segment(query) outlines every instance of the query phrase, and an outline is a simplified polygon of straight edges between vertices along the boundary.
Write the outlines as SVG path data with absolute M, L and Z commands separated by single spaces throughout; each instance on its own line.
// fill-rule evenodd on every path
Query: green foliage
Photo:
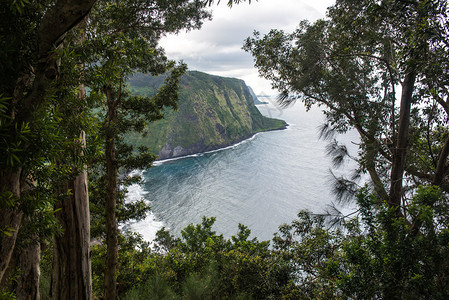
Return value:
M 182 289 L 184 298 L 189 299 L 213 299 L 217 297 L 217 291 L 215 291 L 216 286 L 214 285 L 213 278 L 214 274 L 216 277 L 218 274 L 209 273 L 206 275 L 202 275 L 195 273 L 191 273 L 186 279 L 183 285 Z
M 397 299 L 444 299 L 448 295 L 447 266 L 441 259 L 448 251 L 447 236 L 447 208 L 448 151 L 449 139 L 447 127 L 448 107 L 442 100 L 448 97 L 446 75 L 449 66 L 440 60 L 447 60 L 448 30 L 447 13 L 447 1 L 372 1 L 338 0 L 328 11 L 327 18 L 313 23 L 302 21 L 295 32 L 290 34 L 274 29 L 264 36 L 257 33 L 246 41 L 244 48 L 253 54 L 260 74 L 271 81 L 273 86 L 282 93 L 279 101 L 286 106 L 299 99 L 309 108 L 314 105 L 323 107 L 327 122 L 322 127 L 322 136 L 331 140 L 328 150 L 336 166 L 348 159 L 354 159 L 359 168 L 348 178 L 336 178 L 335 189 L 337 200 L 356 200 L 358 208 L 357 218 L 345 222 L 343 231 L 328 231 L 321 220 L 305 215 L 300 216 L 300 222 L 281 228 L 282 235 L 275 237 L 275 244 L 280 249 L 288 247 L 287 255 L 299 254 L 292 262 L 293 270 L 300 274 L 298 284 L 292 291 L 292 297 L 370 299 L 374 298 Z M 358 157 L 351 157 L 346 148 L 334 139 L 335 133 L 345 132 L 354 128 L 360 135 Z M 369 188 L 360 189 L 353 181 L 365 173 L 370 176 Z M 398 88 L 403 88 L 399 110 L 396 97 Z M 291 241 L 297 235 L 296 242 Z
M 334 134 L 354 129 L 360 134 L 360 150 L 355 160 L 359 167 L 355 176 L 368 172 L 380 198 L 384 200 L 398 195 L 388 195 L 390 170 L 398 160 L 396 154 L 404 150 L 396 144 L 407 136 L 407 155 L 404 166 L 407 186 L 404 190 L 416 189 L 420 185 L 436 184 L 444 189 L 448 174 L 442 162 L 447 163 L 448 152 L 442 148 L 448 143 L 447 124 L 448 108 L 442 99 L 447 99 L 448 93 L 446 77 L 448 65 L 439 61 L 444 57 L 447 62 L 448 56 L 444 52 L 448 44 L 447 1 L 371 1 L 339 0 L 328 11 L 327 18 L 313 23 L 302 21 L 295 32 L 289 34 L 279 30 L 272 30 L 262 37 L 257 31 L 253 37 L 246 40 L 244 49 L 252 53 L 260 74 L 272 82 L 272 86 L 282 93 L 279 101 L 285 105 L 301 100 L 307 108 L 316 105 L 323 108 L 327 121 L 323 128 L 323 137 L 328 138 L 333 142 Z M 399 88 L 410 91 L 410 117 L 403 116 L 402 136 L 398 136 L 400 111 L 396 97 Z M 354 189 L 348 188 L 344 191 L 341 183 L 352 179 L 340 178 L 338 196 L 354 195 Z M 335 163 L 352 158 L 341 151 L 330 151 L 330 155 L 336 155 Z M 408 73 L 418 75 L 407 85 L 403 82 Z M 403 197 L 402 201 L 407 202 L 411 197 Z M 409 108 L 401 107 L 405 113 Z
M 172 290 L 170 284 L 165 280 L 157 275 L 155 275 L 143 284 L 139 286 L 134 287 L 128 292 L 124 298 L 126 300 L 154 299 L 168 300 L 171 299 L 179 299 L 176 295 Z
M 414 211 L 413 223 L 409 224 L 403 218 L 397 219 L 391 224 L 391 215 L 395 212 L 384 204 L 380 206 L 371 200 L 366 199 L 368 195 L 363 191 L 357 200 L 369 209 L 362 213 L 367 234 L 345 242 L 344 247 L 349 273 L 343 277 L 341 282 L 345 291 L 349 291 L 354 295 L 369 297 L 380 296 L 390 298 L 414 298 L 429 297 L 433 299 L 444 299 L 449 293 L 449 282 L 444 278 L 449 270 L 448 265 L 442 259 L 448 252 L 447 226 L 445 222 L 449 212 L 446 197 L 441 194 L 438 188 L 430 186 L 431 187 L 420 187 L 414 196 L 409 209 Z M 424 218 L 428 222 L 423 222 Z
M 390 215 L 395 212 L 384 203 L 380 203 L 369 188 L 363 188 L 357 193 L 358 213 L 351 219 L 345 219 L 340 228 L 328 228 L 327 216 L 302 211 L 292 223 L 281 225 L 273 240 L 273 246 L 269 248 L 269 243 L 250 239 L 250 230 L 241 224 L 237 234 L 227 239 L 213 231 L 214 218 L 204 218 L 201 224 L 187 226 L 182 232 L 182 238 L 175 238 L 165 230 L 158 232 L 154 250 L 140 256 L 141 269 L 133 269 L 140 274 L 137 278 L 129 275 L 136 282 L 126 295 L 130 300 L 145 294 L 164 299 L 370 299 L 376 298 L 401 299 L 446 299 L 449 294 L 449 265 L 446 260 L 449 250 L 449 231 L 447 219 L 449 215 L 448 201 L 438 188 L 430 186 L 422 186 L 415 195 L 410 210 L 414 211 L 416 224 L 409 224 L 397 218 L 392 225 Z M 128 248 L 129 253 L 135 253 L 132 248 Z M 392 237 L 390 232 L 395 232 L 396 236 Z
M 150 246 L 148 242 L 144 241 L 142 237 L 138 234 L 124 231 L 119 234 L 119 253 L 117 281 L 118 283 L 118 293 L 121 295 L 134 287 L 138 286 L 146 281 L 149 267 L 154 267 Z M 105 268 L 104 263 L 106 255 L 106 245 L 105 240 L 94 244 L 91 248 L 92 252 L 93 289 L 95 295 L 99 296 L 103 294 L 104 284 L 104 272 Z
M 94 100 L 88 102 L 93 104 L 101 125 L 99 133 L 105 156 L 99 157 L 93 166 L 95 174 L 92 178 L 96 180 L 90 193 L 91 210 L 94 222 L 92 228 L 94 235 L 100 238 L 106 237 L 107 253 L 117 253 L 118 244 L 117 237 L 117 223 L 143 219 L 150 208 L 143 200 L 132 203 L 125 202 L 126 188 L 133 180 L 127 180 L 128 174 L 131 170 L 146 170 L 156 158 L 145 145 L 136 149 L 122 139 L 129 132 L 142 133 L 149 122 L 162 119 L 167 108 L 177 109 L 179 80 L 187 67 L 182 63 L 178 64 L 168 60 L 162 49 L 158 47 L 158 42 L 163 35 L 185 29 L 199 28 L 203 19 L 209 16 L 200 0 L 164 1 L 143 1 L 98 1 L 89 16 L 89 20 L 86 24 L 86 35 L 78 50 L 82 57 L 86 84 L 91 91 L 90 96 Z M 130 75 L 137 71 L 145 72 L 154 75 L 166 74 L 164 84 L 160 86 L 155 94 L 150 96 L 131 96 L 124 83 Z M 116 274 L 117 259 L 115 255 L 106 255 L 104 262 L 104 269 L 96 277 L 97 283 L 104 284 L 105 298 L 116 297 L 116 281 L 121 279 L 121 274 Z M 104 249 L 99 249 L 98 255 L 104 258 Z M 121 284 L 118 289 L 129 289 L 125 285 Z M 118 260 L 127 259 L 122 254 Z
M 43 300 L 50 300 L 51 296 L 50 291 L 51 291 L 52 269 L 52 265 L 54 246 L 54 240 L 49 240 L 51 241 L 41 243 L 41 258 L 39 266 L 40 266 L 40 277 L 39 288 L 40 298 Z
M 226 239 L 212 230 L 214 219 L 204 218 L 202 224 L 185 227 L 179 239 L 164 231 L 159 231 L 154 252 L 140 236 L 124 232 L 119 237 L 119 296 L 203 299 L 330 298 L 449 299 L 449 209 L 447 196 L 448 116 L 447 1 L 371 1 L 339 0 L 328 12 L 328 19 L 312 23 L 302 22 L 294 34 L 274 30 L 262 38 L 257 34 L 244 45 L 256 56 L 256 66 L 283 94 L 284 104 L 302 97 L 307 107 L 316 104 L 325 106 L 328 123 L 322 133 L 332 137 L 332 131 L 345 132 L 354 127 L 361 135 L 358 173 L 369 172 L 373 188 L 353 189 L 359 210 L 357 216 L 337 230 L 327 228 L 324 217 L 301 212 L 292 224 L 282 226 L 273 240 L 273 249 L 268 243 L 249 238 L 250 231 L 241 225 L 236 236 Z M 146 169 L 155 158 L 149 147 L 136 148 L 127 144 L 124 139 L 132 130 L 134 139 L 146 140 L 137 134 L 147 129 L 155 141 L 151 148 L 157 152 L 169 141 L 185 147 L 197 142 L 206 149 L 237 141 L 261 130 L 280 128 L 286 124 L 261 117 L 252 104 L 251 97 L 241 81 L 192 72 L 181 78 L 186 66 L 169 61 L 157 44 L 163 34 L 198 28 L 210 14 L 203 9 L 214 1 L 96 1 L 86 28 L 76 27 L 62 35 L 58 50 L 40 53 L 42 17 L 56 5 L 54 1 L 1 1 L 0 35 L 2 39 L 0 58 L 0 180 L 0 208 L 20 211 L 25 216 L 16 245 L 25 246 L 31 242 L 47 242 L 60 230 L 54 216 L 53 204 L 70 196 L 61 186 L 90 164 L 92 233 L 99 240 L 91 247 L 95 294 L 100 298 L 103 292 L 105 247 L 104 228 L 105 168 L 101 149 L 111 136 L 116 140 L 117 164 L 122 168 L 117 213 L 119 223 L 142 219 L 149 208 L 145 202 L 125 203 L 126 186 L 140 179 L 126 175 L 130 169 Z M 405 170 L 407 182 L 401 207 L 395 207 L 386 202 L 394 148 L 399 121 L 395 89 L 410 72 L 417 75 L 413 93 Z M 128 92 L 125 81 L 136 70 L 154 75 L 149 86 L 137 84 Z M 50 282 L 51 250 L 46 250 L 42 259 L 43 283 Z M 343 148 L 335 145 L 328 151 L 336 156 L 335 162 L 342 162 L 346 154 Z M 0 238 L 13 236 L 13 227 L 0 226 Z M 90 92 L 88 98 L 80 97 L 80 84 L 88 85 Z M 79 134 L 82 130 L 88 133 L 88 147 L 84 149 Z M 14 294 L 1 288 L 0 298 L 14 298 Z M 19 192 L 5 185 L 16 179 Z M 147 122 L 168 118 L 148 129 Z M 191 133 L 203 133 L 208 139 L 203 141 Z M 109 113 L 110 108 L 116 109 L 116 121 Z M 229 0 L 229 5 L 245 1 Z M 184 89 L 177 90 L 181 80 Z M 181 117 L 175 118 L 175 107 Z
M 189 225 L 183 230 L 181 239 L 177 239 L 169 235 L 167 231 L 163 230 L 158 233 L 156 249 L 165 250 L 161 252 L 153 252 L 146 260 L 147 268 L 144 272 L 148 281 L 144 284 L 130 292 L 132 296 L 149 291 L 163 293 L 167 292 L 170 297 L 174 295 L 166 291 L 176 292 L 176 298 L 195 299 L 250 299 L 252 294 L 257 299 L 271 294 L 278 295 L 280 287 L 279 283 L 273 281 L 274 278 L 285 279 L 281 274 L 286 270 L 277 266 L 274 259 L 270 254 L 267 242 L 260 242 L 256 239 L 248 240 L 250 232 L 245 226 L 240 225 L 238 234 L 227 241 L 222 235 L 217 235 L 212 229 L 214 218 L 203 218 L 203 223 L 196 225 Z M 158 282 L 162 282 L 162 291 L 154 284 Z M 168 283 L 170 288 L 165 287 Z
M 59 227 L 54 216 L 53 204 L 71 196 L 65 185 L 89 164 L 93 164 L 98 180 L 102 178 L 102 166 L 97 163 L 103 158 L 100 151 L 105 133 L 115 133 L 120 140 L 119 135 L 127 130 L 142 131 L 146 122 L 162 118 L 165 107 L 176 108 L 178 79 L 186 69 L 184 65 L 168 61 L 163 52 L 157 45 L 160 38 L 167 33 L 200 27 L 203 19 L 210 17 L 210 13 L 205 10 L 206 2 L 198 0 L 166 1 L 89 1 L 82 4 L 63 1 L 44 1 L 13 0 L 1 2 L 0 34 L 2 38 L 0 96 L 0 207 L 2 215 L 13 212 L 15 218 L 1 218 L 0 239 L 12 237 L 11 245 L 25 245 L 33 239 L 41 241 L 49 240 L 53 234 L 59 233 Z M 170 71 L 166 83 L 153 98 L 131 97 L 124 90 L 121 108 L 128 111 L 118 123 L 112 124 L 100 119 L 104 112 L 101 93 L 108 89 L 121 95 L 121 84 L 135 69 L 157 75 Z M 134 150 L 121 143 L 118 159 L 122 167 L 141 169 L 148 167 L 155 158 L 146 148 L 140 148 L 136 156 L 126 156 Z M 120 220 L 141 219 L 149 207 L 141 201 L 121 210 Z M 20 228 L 17 243 L 8 222 L 21 224 L 22 212 L 24 221 Z M 86 132 L 91 143 L 85 148 L 79 132 Z M 90 86 L 90 96 L 87 100 L 83 94 L 83 84 Z M 100 203 L 93 201 L 93 207 L 101 207 Z M 12 252 L 14 246 L 8 247 L 5 253 Z M 2 264 L 1 276 L 7 264 Z
M 181 79 L 180 95 L 178 111 L 165 111 L 165 119 L 149 124 L 147 137 L 140 137 L 134 134 L 128 135 L 127 140 L 136 145 L 149 145 L 154 152 L 160 154 L 164 159 L 174 154 L 163 154 L 159 152 L 168 144 L 172 150 L 178 146 L 186 150 L 182 155 L 209 150 L 233 144 L 258 132 L 285 128 L 286 124 L 282 121 L 262 116 L 255 106 L 250 93 L 244 82 L 237 79 L 214 76 L 195 71 L 189 71 Z M 162 84 L 164 77 L 153 77 L 141 74 L 135 74 L 130 80 L 130 90 L 139 95 L 149 95 Z
M 360 189 L 343 177 L 336 183 L 340 199 L 355 199 L 358 210 L 352 219 L 342 220 L 340 228 L 329 228 L 326 217 L 303 212 L 290 224 L 283 225 L 273 239 L 273 248 L 266 242 L 248 240 L 249 230 L 241 225 L 238 234 L 229 240 L 211 230 L 214 220 L 204 218 L 202 224 L 188 226 L 182 232 L 181 238 L 175 238 L 165 231 L 158 233 L 158 252 L 149 255 L 144 268 L 147 280 L 154 283 L 161 279 L 178 298 L 201 298 L 224 299 L 244 298 L 327 299 L 446 299 L 449 295 L 449 267 L 445 259 L 449 255 L 447 181 L 448 133 L 446 120 L 449 110 L 445 101 L 447 97 L 447 1 L 371 1 L 339 0 L 328 12 L 328 18 L 314 23 L 302 22 L 292 35 L 275 29 L 263 37 L 257 33 L 246 42 L 245 49 L 253 53 L 261 75 L 273 82 L 273 86 L 282 93 L 280 101 L 286 105 L 300 98 L 307 106 L 316 105 L 325 107 L 327 123 L 323 128 L 323 136 L 333 138 L 333 133 L 356 129 L 361 136 L 355 178 L 367 172 L 371 179 L 368 187 Z M 235 99 L 245 94 L 237 82 L 225 82 L 216 77 L 206 78 L 202 73 L 190 73 L 183 80 L 184 89 L 180 98 L 195 90 L 203 91 L 194 95 L 198 98 L 206 97 L 210 99 L 208 104 L 196 100 L 179 104 L 181 130 L 161 131 L 161 135 L 181 136 L 179 145 L 185 147 L 187 140 L 199 142 L 187 133 L 200 130 L 194 126 L 201 122 L 206 136 L 224 127 L 223 138 L 232 138 L 247 129 L 254 130 L 251 122 L 241 117 L 241 108 L 210 113 L 215 122 L 211 123 L 189 112 L 207 112 L 209 106 L 235 107 Z M 404 189 L 399 201 L 388 202 L 396 195 L 387 191 L 401 179 L 392 181 L 393 166 L 398 166 L 398 152 L 406 150 L 406 157 L 400 173 L 405 172 Z M 405 92 L 410 89 L 410 106 L 401 104 L 401 110 L 410 108 L 410 115 L 398 114 L 396 90 L 401 81 Z M 327 148 L 337 166 L 348 157 L 348 151 L 335 141 Z M 143 90 L 142 85 L 133 87 L 135 91 L 144 94 L 153 92 L 156 82 Z M 404 120 L 410 123 L 403 132 L 397 129 Z M 211 88 L 198 89 L 204 80 Z M 398 140 L 409 142 L 399 150 Z M 168 112 L 168 122 L 174 116 Z
M 3 300 L 11 300 L 16 299 L 16 297 L 14 293 L 13 292 L 3 291 L 5 290 L 0 290 L 0 299 Z
M 14 285 L 17 280 L 18 277 L 20 277 L 20 270 L 15 270 L 6 278 L 4 278 L 4 283 L 2 287 L 0 289 L 0 299 L 3 300 L 11 300 L 16 299 L 16 293 L 7 287 L 10 286 Z

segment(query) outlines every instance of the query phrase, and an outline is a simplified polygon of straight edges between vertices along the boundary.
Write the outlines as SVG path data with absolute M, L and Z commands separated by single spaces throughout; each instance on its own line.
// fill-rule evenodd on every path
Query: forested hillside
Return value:
M 135 134 L 128 137 L 133 144 L 148 146 L 162 159 L 207 151 L 231 145 L 249 137 L 258 132 L 270 130 L 284 129 L 286 125 L 285 121 L 263 117 L 254 104 L 254 99 L 244 81 L 238 79 L 215 76 L 196 71 L 189 71 L 182 77 L 179 91 L 180 97 L 177 111 L 167 110 L 164 119 L 151 123 L 147 135 L 143 136 Z M 131 92 L 142 96 L 152 96 L 164 82 L 164 77 L 153 78 L 149 75 L 137 74 L 129 80 Z

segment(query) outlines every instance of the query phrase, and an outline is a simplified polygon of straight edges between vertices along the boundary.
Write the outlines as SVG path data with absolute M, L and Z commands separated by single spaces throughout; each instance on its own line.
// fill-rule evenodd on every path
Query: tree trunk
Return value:
M 110 87 L 105 88 L 108 105 L 108 110 L 106 130 L 106 145 L 105 154 L 107 174 L 107 187 L 105 203 L 106 227 L 106 235 L 107 253 L 105 263 L 105 287 L 104 295 L 106 300 L 116 300 L 117 279 L 118 245 L 118 233 L 116 215 L 117 189 L 117 184 L 118 170 L 116 154 L 115 138 L 116 138 L 115 128 L 117 121 L 117 112 L 115 95 Z
M 6 230 L 9 234 L 0 233 L 0 239 L 1 237 L 0 246 L 0 282 L 2 281 L 7 269 L 11 259 L 15 245 L 19 228 L 21 223 L 23 213 L 16 209 L 11 209 L 1 208 L 0 213 L 1 218 L 0 225 L 2 230 Z
M 53 269 L 52 288 L 52 297 L 55 299 L 91 299 L 92 295 L 91 263 L 90 256 L 90 220 L 88 190 L 88 177 L 85 165 L 83 172 L 77 176 L 72 181 L 68 183 L 66 192 L 71 192 L 70 203 L 64 203 L 61 208 L 61 213 L 59 219 L 61 223 L 67 222 L 64 227 L 64 237 L 60 239 L 55 247 L 55 257 Z M 74 42 L 80 44 L 85 40 L 85 30 L 88 20 L 87 15 L 80 23 L 82 35 L 80 39 Z M 79 94 L 78 96 L 81 101 L 86 101 L 86 93 L 84 84 L 79 81 Z M 70 269 L 73 277 L 76 283 L 76 287 L 72 288 L 71 281 L 67 281 L 63 273 Z M 83 130 L 80 135 L 80 142 L 82 147 L 86 148 L 85 134 Z M 72 248 L 73 246 L 79 247 L 78 252 Z M 64 220 L 64 216 L 69 216 L 69 220 Z M 81 71 L 85 65 L 81 63 Z M 73 253 L 66 253 L 67 249 Z M 66 256 L 69 258 L 60 260 Z M 76 150 L 78 145 L 74 145 Z M 79 155 L 83 155 L 82 150 Z
M 402 215 L 400 206 L 403 192 L 402 187 L 403 176 L 408 146 L 409 132 L 410 116 L 412 97 L 416 75 L 414 71 L 410 71 L 405 77 L 402 86 L 402 91 L 400 109 L 400 114 L 397 138 L 395 147 L 393 154 L 390 184 L 390 195 L 388 203 L 390 207 L 396 207 L 397 217 Z
M 88 182 L 87 171 L 83 170 L 74 180 L 67 183 L 65 190 L 72 193 L 69 199 L 60 201 L 56 206 L 57 211 L 56 215 L 63 228 L 63 235 L 55 237 L 51 291 L 52 299 L 91 299 L 92 295 L 92 286 L 90 256 L 90 219 L 88 193 Z M 83 132 L 81 140 L 85 143 L 85 137 Z
M 4 282 L 4 277 L 12 256 L 16 241 L 23 214 L 17 207 L 18 203 L 15 203 L 15 207 L 0 207 L 0 282 Z M 19 200 L 21 195 L 20 189 L 21 178 L 20 180 L 21 169 L 9 173 L 6 171 L 0 179 L 0 192 L 3 193 L 10 192 L 12 197 L 11 200 Z M 6 199 L 2 199 L 1 201 L 2 205 Z M 7 196 L 0 195 L 6 198 Z
M 16 299 L 21 300 L 31 299 L 36 300 L 40 299 L 39 290 L 40 271 L 39 267 L 40 259 L 40 245 L 38 236 L 34 233 L 31 237 L 25 235 L 17 230 L 15 230 L 16 238 L 14 249 L 1 285 L 4 289 L 15 293 Z M 22 217 L 22 212 L 17 212 L 14 216 L 20 215 L 22 220 L 20 226 L 24 226 L 29 228 L 34 226 L 31 222 L 31 217 Z M 25 184 L 20 185 L 23 187 L 20 193 L 21 195 L 31 190 L 34 184 L 25 181 Z
M 398 234 L 397 229 L 394 225 L 394 219 L 404 217 L 401 209 L 403 190 L 402 186 L 405 163 L 408 147 L 411 104 L 416 75 L 413 70 L 406 74 L 402 87 L 399 124 L 397 134 L 397 138 L 395 147 L 393 151 L 393 155 L 390 182 L 390 192 L 388 205 L 395 209 L 395 217 L 387 220 L 385 229 L 387 233 L 387 243 L 396 243 L 398 239 Z M 384 293 L 385 299 L 402 299 L 402 289 L 397 287 L 403 285 L 404 272 L 402 265 L 394 263 L 391 267 L 395 281 L 386 286 Z
M 18 260 L 17 267 L 20 271 L 20 275 L 17 279 L 17 284 L 15 289 L 16 295 L 17 300 L 39 300 L 40 298 L 39 290 L 40 274 L 40 270 L 39 266 L 40 260 L 40 243 L 35 239 L 30 241 L 26 247 L 17 251 L 16 258 Z
M 434 179 L 432 183 L 434 185 L 440 186 L 442 184 L 447 171 L 447 159 L 449 155 L 449 138 L 447 138 L 443 147 L 439 155 L 439 159 L 437 165 L 435 174 Z
M 90 11 L 93 5 L 98 0 L 60 0 L 48 9 L 42 19 L 37 33 L 38 37 L 36 69 L 33 83 L 31 88 L 26 97 L 21 100 L 21 108 L 17 115 L 17 123 L 20 124 L 33 121 L 33 113 L 42 103 L 48 90 L 49 86 L 57 80 L 59 71 L 59 54 L 56 50 L 61 45 L 64 40 L 66 33 L 72 29 L 84 19 Z
M 24 99 L 22 92 L 17 99 L 13 99 L 13 103 L 19 103 L 20 110 L 11 114 L 12 129 L 16 126 L 20 128 L 22 124 L 29 123 L 32 127 L 33 123 L 33 112 L 37 110 L 42 103 L 49 86 L 52 83 L 56 80 L 57 68 L 56 62 L 58 58 L 54 51 L 59 43 L 63 40 L 66 33 L 88 14 L 96 0 L 58 0 L 56 4 L 48 9 L 43 17 L 37 33 L 38 37 L 37 51 L 36 55 L 37 59 L 34 63 L 35 69 L 34 80 L 30 89 Z M 9 264 L 14 248 L 18 232 L 22 218 L 22 213 L 19 209 L 3 206 L 0 209 L 0 251 L 0 282 L 3 282 L 3 277 Z M 12 167 L 8 170 L 1 170 L 0 181 L 0 193 L 5 193 L 10 192 L 17 200 L 20 199 L 20 192 L 23 188 L 21 178 L 22 170 L 16 167 Z M 15 90 L 25 90 L 20 86 L 16 86 Z M 10 234 L 3 234 L 4 230 Z
M 25 241 L 19 245 L 15 247 L 2 283 L 2 289 L 13 293 L 16 295 L 16 299 L 21 300 L 40 300 L 39 290 L 40 268 L 39 270 L 40 256 L 40 246 L 35 235 L 34 237 Z

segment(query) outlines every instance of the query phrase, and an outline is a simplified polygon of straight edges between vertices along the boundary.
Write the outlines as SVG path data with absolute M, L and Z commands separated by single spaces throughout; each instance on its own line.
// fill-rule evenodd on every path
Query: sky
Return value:
M 312 22 L 325 16 L 326 8 L 334 4 L 335 0 L 261 0 L 242 3 L 231 8 L 226 5 L 227 0 L 222 0 L 218 6 L 216 2 L 211 8 L 213 16 L 212 21 L 205 21 L 201 29 L 168 36 L 161 41 L 161 45 L 165 50 L 169 59 L 182 60 L 188 65 L 190 70 L 196 70 L 219 76 L 232 77 L 243 79 L 248 86 L 252 87 L 256 94 L 273 94 L 270 82 L 258 76 L 258 72 L 254 65 L 253 59 L 250 53 L 245 52 L 242 48 L 245 39 L 253 34 L 254 30 L 259 31 L 262 35 L 268 33 L 270 29 L 280 29 L 290 32 L 294 31 L 301 20 L 307 19 Z

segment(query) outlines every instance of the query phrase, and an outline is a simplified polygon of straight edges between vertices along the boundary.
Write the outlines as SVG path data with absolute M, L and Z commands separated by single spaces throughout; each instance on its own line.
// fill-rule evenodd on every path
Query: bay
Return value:
M 152 168 L 143 173 L 144 180 L 143 184 L 131 187 L 129 194 L 130 201 L 143 196 L 151 205 L 153 211 L 146 220 L 131 225 L 132 229 L 139 232 L 148 240 L 154 239 L 155 232 L 164 225 L 174 234 L 179 236 L 181 230 L 190 223 L 200 223 L 203 216 L 216 217 L 214 230 L 228 237 L 237 233 L 238 224 L 242 223 L 252 231 L 252 235 L 262 240 L 270 240 L 282 223 L 290 223 L 300 210 L 306 209 L 315 213 L 321 213 L 335 198 L 332 194 L 332 178 L 330 171 L 332 164 L 325 150 L 327 142 L 319 139 L 319 128 L 324 119 L 321 111 L 317 108 L 307 112 L 300 102 L 290 108 L 280 109 L 273 104 L 259 105 L 259 109 L 264 115 L 285 120 L 289 125 L 286 130 L 259 133 L 250 139 L 228 148 L 216 151 L 158 163 Z M 352 152 L 356 151 L 357 136 L 353 131 L 339 138 L 349 147 Z M 344 169 L 350 170 L 354 165 L 349 163 Z

